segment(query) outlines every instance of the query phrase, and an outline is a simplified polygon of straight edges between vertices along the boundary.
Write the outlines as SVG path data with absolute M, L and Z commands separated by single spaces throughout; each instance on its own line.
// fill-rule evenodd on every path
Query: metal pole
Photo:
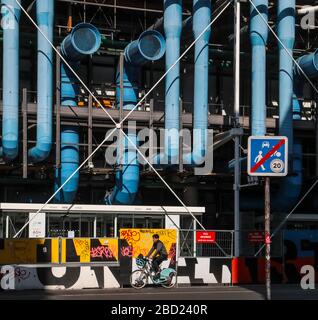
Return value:
M 183 112 L 183 103 L 182 99 L 180 99 L 179 104 L 179 121 L 180 125 L 179 140 L 179 171 L 181 174 L 184 170 L 183 161 L 183 137 L 181 133 L 183 128 L 182 116 Z
M 6 236 L 5 236 L 8 240 L 9 236 L 9 216 L 7 213 L 6 220 Z
M 234 62 L 234 74 L 235 79 L 234 92 L 234 127 L 240 127 L 240 61 L 240 17 L 241 13 L 240 0 L 235 0 L 235 22 Z M 235 141 L 235 157 L 234 180 L 234 238 L 235 248 L 234 252 L 236 257 L 240 256 L 240 181 L 241 172 L 240 163 L 240 138 L 237 134 L 234 139 Z
M 23 179 L 27 179 L 28 171 L 28 158 L 27 141 L 28 137 L 27 118 L 27 89 L 25 88 L 23 88 L 22 108 L 23 124 Z
M 193 218 L 193 229 L 194 227 L 193 234 L 193 256 L 196 257 L 197 255 L 197 250 L 196 235 L 197 224 L 195 220 Z
M 89 95 L 88 104 L 88 153 L 89 157 L 91 155 L 93 150 L 92 149 L 93 138 L 92 131 L 93 126 L 92 115 L 93 110 L 92 109 L 92 103 L 93 105 L 92 97 L 93 96 Z M 91 158 L 88 163 L 89 168 L 93 167 L 93 162 L 92 158 Z
M 271 272 L 270 267 L 271 269 L 270 252 L 270 241 L 271 243 L 270 236 L 270 183 L 270 179 L 269 177 L 265 177 L 265 268 L 266 290 L 266 296 L 267 300 L 271 300 Z
M 61 90 L 60 92 L 61 86 L 61 77 L 60 79 L 61 72 L 60 67 L 61 69 L 61 60 L 59 54 L 57 54 L 56 57 L 56 111 L 55 109 L 56 115 L 56 120 L 55 118 L 56 124 L 56 164 L 55 162 L 56 168 L 60 168 L 61 159 L 60 140 L 61 142 L 60 132 L 61 126 L 60 119 L 60 115 L 61 109 L 60 111 L 61 95 Z M 58 47 L 57 49 L 59 53 L 60 51 L 60 47 Z
M 153 161 L 154 149 L 153 150 L 154 144 L 154 128 L 153 124 L 154 122 L 153 118 L 154 106 L 154 100 L 152 97 L 150 100 L 150 108 L 149 125 L 150 132 L 149 139 L 149 159 L 151 163 Z M 152 171 L 151 167 L 149 167 L 148 171 Z
M 118 217 L 116 214 L 114 217 L 114 237 L 117 238 L 118 236 L 118 228 L 117 230 L 118 226 Z
M 123 116 L 124 96 L 124 64 L 125 62 L 124 53 L 122 53 L 121 52 L 119 61 L 120 81 L 120 89 L 119 118 L 120 123 L 122 122 Z M 119 155 L 116 156 L 120 159 L 120 169 L 121 171 L 123 160 L 124 145 L 122 132 L 120 129 L 119 136 Z M 120 128 L 123 129 L 123 123 Z
M 97 217 L 96 214 L 94 218 L 93 231 L 93 237 L 96 238 L 97 236 Z
M 315 135 L 316 133 L 315 142 L 316 157 L 315 161 L 316 167 L 315 173 L 316 171 L 316 175 L 318 178 L 318 95 L 316 92 L 315 97 L 315 103 L 316 101 L 315 110 L 315 126 L 316 124 L 315 130 L 316 128 Z M 316 82 L 316 86 L 318 86 L 318 79 Z

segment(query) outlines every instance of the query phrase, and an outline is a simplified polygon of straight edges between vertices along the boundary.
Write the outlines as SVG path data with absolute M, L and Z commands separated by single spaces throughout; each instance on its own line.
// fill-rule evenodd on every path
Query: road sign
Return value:
M 251 136 L 248 140 L 248 174 L 251 176 L 286 176 L 288 173 L 288 141 L 287 137 L 279 136 L 270 137 L 268 136 Z
M 199 243 L 215 243 L 216 236 L 216 232 L 210 231 L 196 231 L 196 242 Z

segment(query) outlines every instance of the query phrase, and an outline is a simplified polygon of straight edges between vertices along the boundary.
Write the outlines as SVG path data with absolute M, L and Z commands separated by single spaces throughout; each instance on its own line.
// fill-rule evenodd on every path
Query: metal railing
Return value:
M 204 243 L 198 242 L 196 236 L 196 232 L 201 230 L 179 230 L 179 257 L 200 257 L 223 258 L 233 258 L 234 230 L 204 230 L 207 232 L 213 234 L 214 240 L 210 242 Z

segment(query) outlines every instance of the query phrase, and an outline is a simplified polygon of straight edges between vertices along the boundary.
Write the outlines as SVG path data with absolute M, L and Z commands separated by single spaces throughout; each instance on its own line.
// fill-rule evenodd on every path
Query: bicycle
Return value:
M 137 289 L 141 289 L 145 287 L 148 283 L 150 277 L 152 282 L 156 285 L 160 285 L 165 288 L 172 288 L 176 286 L 177 280 L 177 272 L 172 268 L 165 268 L 160 270 L 160 274 L 158 277 L 154 277 L 154 270 L 153 272 L 150 259 L 146 258 L 136 258 L 136 262 L 138 269 L 132 272 L 130 279 L 130 283 L 133 288 Z

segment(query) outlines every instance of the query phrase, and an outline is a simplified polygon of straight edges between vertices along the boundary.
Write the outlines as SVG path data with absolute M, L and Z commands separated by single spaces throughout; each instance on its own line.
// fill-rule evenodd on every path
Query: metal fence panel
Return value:
M 203 231 L 201 230 L 179 230 L 179 257 L 200 257 L 223 258 L 233 258 L 233 248 L 234 232 L 231 230 L 205 230 L 208 232 L 215 232 L 215 241 L 212 243 L 197 243 L 196 238 L 196 231 Z

